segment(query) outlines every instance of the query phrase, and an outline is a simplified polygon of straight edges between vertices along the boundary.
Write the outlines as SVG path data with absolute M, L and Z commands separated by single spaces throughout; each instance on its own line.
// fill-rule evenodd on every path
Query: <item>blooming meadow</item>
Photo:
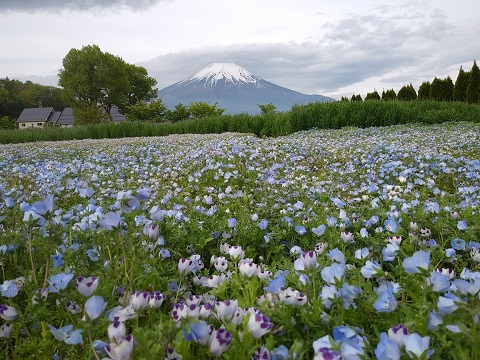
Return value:
M 229 133 L 213 135 L 175 135 L 163 137 L 37 143 L 0 146 L 0 357 L 12 359 L 205 359 L 217 357 L 228 359 L 478 359 L 480 355 L 480 215 L 480 127 L 470 123 L 451 123 L 431 126 L 412 125 L 362 129 L 312 130 L 274 139 Z

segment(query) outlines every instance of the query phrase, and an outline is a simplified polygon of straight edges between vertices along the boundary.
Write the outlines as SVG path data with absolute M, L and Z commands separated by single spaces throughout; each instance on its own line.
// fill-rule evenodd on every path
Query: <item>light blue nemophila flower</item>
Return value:
M 404 259 L 402 264 L 406 272 L 411 274 L 416 273 L 422 273 L 422 269 L 427 272 L 429 267 L 430 261 L 430 251 L 427 252 L 422 250 L 418 250 L 410 257 Z
M 365 264 L 361 269 L 361 273 L 364 277 L 368 279 L 373 277 L 375 276 L 379 276 L 383 274 L 380 264 L 376 261 L 373 262 L 369 260 L 367 260 Z
M 462 221 L 458 221 L 457 225 L 457 229 L 462 230 L 466 230 L 468 226 L 467 221 L 465 220 L 460 220 Z
M 319 236 L 323 235 L 326 229 L 326 226 L 323 224 L 322 224 L 315 228 L 312 228 L 311 230 L 315 235 Z
M 464 250 L 466 245 L 465 241 L 459 238 L 456 238 L 451 241 L 451 245 L 454 250 Z
M 50 329 L 50 330 L 57 340 L 66 342 L 66 344 L 73 345 L 79 344 L 83 342 L 82 335 L 83 330 L 77 329 L 79 330 L 73 330 L 73 325 L 67 325 L 63 327 L 58 329 L 48 323 L 47 325 Z
M 345 271 L 345 264 L 334 263 L 333 264 L 329 266 L 322 269 L 321 272 L 322 279 L 329 284 L 335 284 L 342 281 Z
M 269 285 L 265 287 L 264 286 L 264 290 L 272 294 L 276 294 L 280 288 L 285 286 L 285 279 L 283 274 L 280 274 L 279 276 L 270 281 Z
M 229 218 L 227 222 L 228 223 L 228 227 L 233 228 L 235 228 L 237 223 L 237 220 L 234 218 Z
M 379 294 L 378 300 L 374 303 L 374 307 L 377 312 L 388 312 L 386 313 L 392 312 L 397 309 L 398 304 L 394 292 L 394 284 L 391 282 L 387 282 L 383 290 Z M 378 294 L 378 289 L 377 292 Z
M 288 360 L 289 358 L 289 354 L 288 349 L 286 346 L 282 345 L 272 350 L 271 355 L 272 360 Z
M 191 342 L 195 342 L 205 346 L 208 342 L 211 334 L 214 329 L 212 325 L 208 325 L 203 319 L 198 321 L 192 321 L 183 327 L 182 331 L 184 337 L 186 341 Z
M 390 232 L 392 233 L 396 233 L 398 225 L 396 219 L 392 217 L 389 217 L 388 219 L 384 221 L 384 226 L 385 230 Z
M 64 273 L 61 273 L 54 275 L 48 280 L 49 286 L 48 290 L 52 293 L 58 293 L 59 290 L 64 290 L 68 284 L 74 276 L 73 272 L 72 274 Z
M 63 266 L 65 262 L 64 258 L 63 260 L 63 255 L 60 253 L 55 254 L 57 255 L 51 255 L 52 262 L 53 264 L 53 268 L 56 269 L 59 267 Z
M 302 235 L 306 234 L 306 230 L 305 226 L 301 225 L 297 225 L 296 227 L 295 225 L 295 231 L 298 235 Z
M 458 304 L 463 302 L 462 300 L 455 295 L 449 292 L 450 293 L 445 294 L 445 296 L 441 296 L 438 298 L 437 305 L 438 310 L 441 315 L 445 315 L 453 313 L 453 312 L 459 308 Z
M 262 219 L 264 220 L 261 220 L 259 224 L 257 225 L 261 230 L 265 230 L 266 229 L 268 225 L 268 221 L 266 219 Z
M 417 333 L 413 333 L 403 337 L 403 342 L 405 346 L 405 351 L 412 359 L 415 355 L 415 358 L 420 358 L 424 353 L 428 359 L 434 351 L 433 349 L 431 350 L 427 349 L 429 348 L 430 336 L 422 337 Z
M 101 315 L 101 314 L 105 309 L 107 305 L 107 302 L 105 302 L 102 296 L 92 296 L 86 301 L 85 306 L 85 311 L 87 314 L 90 320 L 93 320 L 92 321 Z
M 388 337 L 386 333 L 382 332 L 380 335 L 380 341 L 377 346 L 374 352 L 377 359 L 380 360 L 400 360 L 400 349 L 397 343 L 393 340 Z
M 9 338 L 11 333 L 11 324 L 9 323 L 5 323 L 1 326 L 0 327 L 0 338 Z
M 444 292 L 448 290 L 451 284 L 450 285 L 450 280 L 448 276 L 438 271 L 432 271 L 428 280 L 429 283 L 432 284 L 432 290 L 436 292 Z
M 1 296 L 2 296 L 6 298 L 11 298 L 15 297 L 18 293 L 18 288 L 14 281 L 10 280 L 6 280 L 1 286 L 0 284 L 0 288 Z
M 9 306 L 4 304 L 0 304 L 0 317 L 6 321 L 11 321 L 17 319 L 17 312 L 15 308 Z
M 118 212 L 110 212 L 106 213 L 104 217 L 101 219 L 97 221 L 97 224 L 103 228 L 107 230 L 113 230 L 114 228 L 118 228 L 121 224 L 122 220 L 121 215 L 121 211 L 116 211 Z

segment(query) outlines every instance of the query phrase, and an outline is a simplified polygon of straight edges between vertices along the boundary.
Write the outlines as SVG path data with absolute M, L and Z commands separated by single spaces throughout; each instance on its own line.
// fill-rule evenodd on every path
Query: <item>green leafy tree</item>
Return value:
M 143 121 L 162 122 L 166 121 L 168 109 L 162 101 L 161 98 L 157 100 L 152 100 L 149 104 L 142 102 L 136 105 L 131 105 L 127 107 L 126 115 L 129 120 L 136 121 Z
M 397 95 L 394 89 L 390 89 L 386 91 L 382 91 L 382 100 L 387 101 L 391 101 L 395 100 Z
M 184 120 L 189 119 L 191 115 L 190 112 L 189 107 L 181 103 L 178 104 L 174 106 L 175 109 L 166 113 L 168 114 L 166 114 L 168 120 L 172 122 L 176 122 Z
M 340 101 L 343 102 L 349 102 L 350 101 L 347 97 L 343 96 L 342 96 Z
M 265 105 L 260 104 L 258 105 L 260 108 L 262 115 L 271 114 L 275 113 L 276 112 L 276 108 L 275 104 L 271 103 L 267 103 L 269 104 L 263 104 Z
M 430 82 L 426 81 L 420 85 L 418 92 L 418 100 L 429 100 L 430 98 L 430 90 L 431 86 Z
M 467 90 L 470 73 L 463 70 L 461 65 L 459 72 L 459 73 L 455 82 L 453 93 L 453 100 L 456 101 L 462 101 L 462 102 L 466 101 L 466 92 Z
M 74 125 L 78 125 L 97 124 L 111 120 L 109 114 L 105 113 L 102 109 L 95 105 L 89 105 L 91 106 L 77 107 L 73 108 Z
M 467 88 L 466 93 L 466 101 L 471 104 L 476 104 L 480 102 L 480 70 L 476 63 L 475 59 L 471 70 Z
M 378 92 L 375 89 L 373 92 L 369 93 L 368 92 L 365 98 L 365 100 L 380 100 L 380 96 Z
M 157 82 L 153 79 L 148 77 L 145 69 L 137 66 L 128 64 L 118 57 L 102 51 L 97 45 L 88 45 L 79 50 L 71 49 L 63 60 L 63 66 L 59 74 L 59 84 L 64 90 L 64 99 L 72 108 L 76 108 L 89 113 L 93 107 L 103 108 L 108 115 L 112 107 L 116 106 L 120 109 L 125 111 L 127 106 L 150 100 L 156 96 L 156 91 L 153 87 Z
M 453 101 L 453 92 L 454 86 L 452 81 L 450 77 L 443 79 L 444 80 L 436 78 L 432 81 L 430 88 L 430 99 L 438 101 Z
M 412 84 L 408 84 L 410 85 L 404 85 L 399 91 L 397 95 L 397 100 L 406 101 L 412 101 L 416 99 L 417 98 L 417 94 Z
M 363 100 L 360 94 L 357 95 L 353 94 L 351 100 L 352 102 L 357 101 L 363 101 Z
M 8 130 L 9 129 L 15 129 L 17 128 L 16 121 L 12 119 L 11 119 L 7 116 L 3 116 L 5 117 L 0 118 L 0 129 Z
M 225 110 L 226 109 L 223 109 L 217 108 L 218 103 L 211 105 L 205 102 L 194 102 L 189 105 L 189 110 L 193 118 L 206 117 L 208 117 L 222 115 Z

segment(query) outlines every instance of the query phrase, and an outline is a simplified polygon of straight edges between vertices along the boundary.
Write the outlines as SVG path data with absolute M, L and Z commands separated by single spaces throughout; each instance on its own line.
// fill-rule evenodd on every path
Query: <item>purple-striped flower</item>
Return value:
M 94 276 L 91 276 L 87 278 L 81 276 L 76 279 L 75 284 L 74 284 L 76 288 L 83 296 L 88 297 L 92 295 L 95 290 L 98 286 L 99 282 L 98 278 Z
M 225 329 L 221 328 L 217 330 L 213 330 L 211 334 L 208 342 L 211 354 L 217 356 L 225 352 L 229 347 L 230 343 L 232 340 L 232 334 Z
M 248 323 L 248 329 L 252 334 L 254 338 L 258 338 L 268 333 L 272 329 L 272 324 L 268 316 L 262 314 L 262 313 L 258 311 L 251 314 Z
M 17 313 L 16 309 L 7 305 L 3 304 L 1 304 L 0 307 L 0 317 L 6 321 L 11 321 L 16 319 L 17 317 Z

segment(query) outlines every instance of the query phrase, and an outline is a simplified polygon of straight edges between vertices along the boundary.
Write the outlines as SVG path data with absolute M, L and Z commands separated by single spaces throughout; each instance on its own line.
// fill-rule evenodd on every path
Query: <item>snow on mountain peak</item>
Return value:
M 218 81 L 222 81 L 226 84 L 230 83 L 233 85 L 238 85 L 242 83 L 251 84 L 255 85 L 260 78 L 257 77 L 247 70 L 236 64 L 232 63 L 211 63 L 211 64 L 197 72 L 189 78 L 184 81 L 187 82 L 203 82 L 204 86 L 215 87 Z

